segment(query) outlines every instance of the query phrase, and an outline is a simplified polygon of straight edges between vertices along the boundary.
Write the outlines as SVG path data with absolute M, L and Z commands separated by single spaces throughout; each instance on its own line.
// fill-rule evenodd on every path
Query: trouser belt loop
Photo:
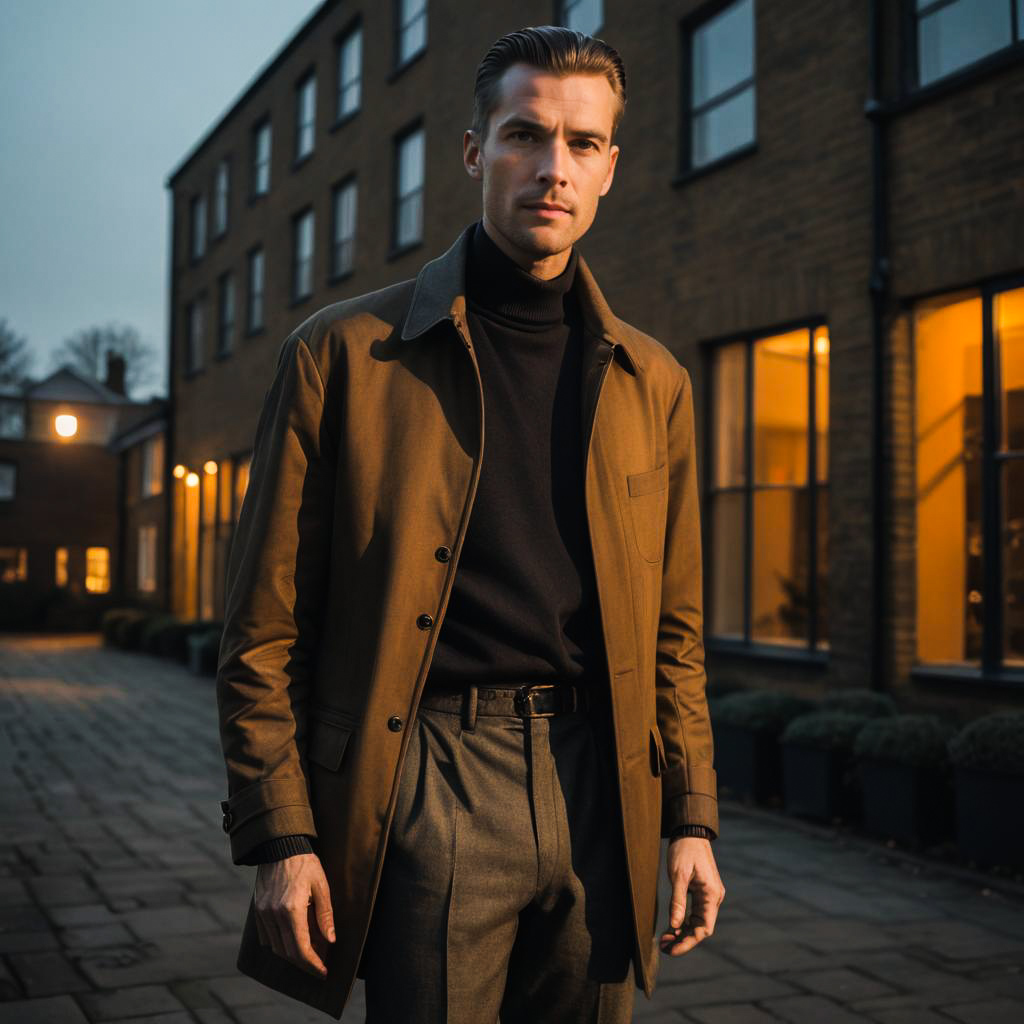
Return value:
M 471 683 L 468 686 L 467 698 L 463 705 L 464 714 L 463 717 L 463 728 L 467 731 L 471 732 L 475 730 L 477 716 L 478 700 L 478 685 Z

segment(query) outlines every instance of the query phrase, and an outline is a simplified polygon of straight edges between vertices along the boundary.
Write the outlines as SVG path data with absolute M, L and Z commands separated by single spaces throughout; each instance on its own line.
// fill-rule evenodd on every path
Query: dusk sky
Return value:
M 315 0 L 4 0 L 0 50 L 0 93 L 7 98 L 0 116 L 0 316 L 19 334 L 27 337 L 36 356 L 30 374 L 38 378 L 51 372 L 51 350 L 81 328 L 112 323 L 134 326 L 159 355 L 158 378 L 132 398 L 166 392 L 167 277 L 169 201 L 164 183 L 168 175 L 320 2 Z

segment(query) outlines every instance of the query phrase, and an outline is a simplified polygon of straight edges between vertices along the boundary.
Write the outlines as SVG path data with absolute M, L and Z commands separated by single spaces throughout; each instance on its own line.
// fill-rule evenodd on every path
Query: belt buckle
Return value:
M 519 688 L 514 696 L 514 706 L 517 713 L 524 717 L 552 717 L 559 712 L 554 711 L 546 712 L 537 712 L 532 709 L 532 699 L 535 692 L 542 690 L 553 690 L 557 688 L 555 684 L 528 684 Z

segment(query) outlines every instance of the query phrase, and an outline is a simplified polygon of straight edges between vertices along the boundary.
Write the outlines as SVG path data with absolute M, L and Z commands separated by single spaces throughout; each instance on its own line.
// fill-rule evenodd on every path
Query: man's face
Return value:
M 617 99 L 607 79 L 602 74 L 575 74 L 562 77 L 522 64 L 513 64 L 500 79 L 501 100 L 491 114 L 488 134 L 482 148 L 472 130 L 464 134 L 464 162 L 469 175 L 482 181 L 484 227 L 497 244 L 518 263 L 541 277 L 548 278 L 564 270 L 570 247 L 590 228 L 596 214 L 599 198 L 609 192 L 620 147 L 609 143 Z M 560 210 L 540 209 L 542 203 L 557 206 Z

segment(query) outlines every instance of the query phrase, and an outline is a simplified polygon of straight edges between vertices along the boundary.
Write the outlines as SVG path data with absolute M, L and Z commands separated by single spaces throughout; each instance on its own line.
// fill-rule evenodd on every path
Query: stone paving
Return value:
M 219 817 L 224 785 L 212 680 L 193 676 L 177 663 L 103 648 L 94 634 L 69 637 L 0 637 L 0 822 L 0 1022 L 15 1024 L 74 1024 L 115 1021 L 125 1024 L 288 1024 L 332 1018 L 277 994 L 236 972 L 233 960 L 256 869 L 232 866 Z M 1022 1024 L 1024 1020 L 1024 898 L 986 888 L 985 879 L 887 856 L 884 848 L 796 825 L 782 817 L 722 804 L 722 838 L 714 848 L 728 893 L 714 935 L 686 956 L 664 959 L 653 1001 L 637 995 L 635 1019 L 640 1024 L 724 1024 L 877 1022 L 881 1024 Z M 363 1021 L 361 982 L 342 1021 Z

